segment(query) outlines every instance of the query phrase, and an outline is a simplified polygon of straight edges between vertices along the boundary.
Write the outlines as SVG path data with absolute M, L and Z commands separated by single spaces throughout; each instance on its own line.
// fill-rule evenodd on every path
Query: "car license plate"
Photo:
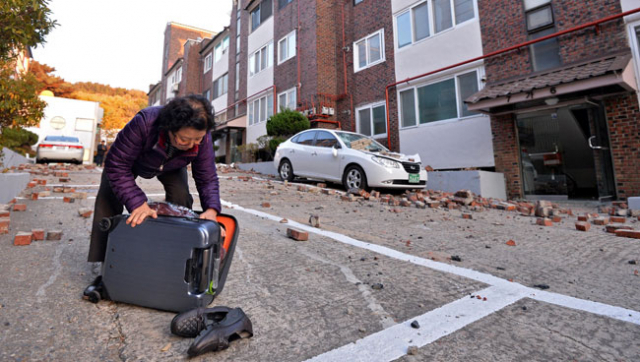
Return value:
M 409 174 L 409 177 L 408 182 L 411 183 L 419 183 L 420 181 L 420 175 L 418 174 Z

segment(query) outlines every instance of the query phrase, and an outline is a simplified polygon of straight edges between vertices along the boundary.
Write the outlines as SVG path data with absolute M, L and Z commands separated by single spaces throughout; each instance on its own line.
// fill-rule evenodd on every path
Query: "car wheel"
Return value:
M 278 171 L 281 178 L 284 181 L 292 182 L 294 178 L 293 169 L 291 164 L 290 161 L 286 160 L 281 160 Z
M 350 165 L 345 171 L 343 175 L 343 185 L 347 191 L 352 189 L 363 190 L 368 190 L 366 175 L 362 168 L 356 165 Z

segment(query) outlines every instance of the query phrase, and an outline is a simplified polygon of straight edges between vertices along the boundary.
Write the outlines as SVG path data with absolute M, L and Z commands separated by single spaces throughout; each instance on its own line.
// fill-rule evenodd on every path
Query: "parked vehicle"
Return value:
M 84 152 L 84 148 L 77 137 L 57 136 L 49 135 L 37 146 L 36 159 L 36 163 L 61 162 L 70 162 L 80 164 L 83 162 Z
M 372 138 L 360 134 L 342 131 L 313 129 L 300 132 L 278 146 L 274 159 L 274 163 L 282 180 L 292 181 L 296 177 L 309 178 L 341 183 L 346 190 L 353 189 L 388 188 L 405 189 L 425 188 L 427 181 L 427 171 L 422 167 L 419 155 L 408 156 L 390 151 Z

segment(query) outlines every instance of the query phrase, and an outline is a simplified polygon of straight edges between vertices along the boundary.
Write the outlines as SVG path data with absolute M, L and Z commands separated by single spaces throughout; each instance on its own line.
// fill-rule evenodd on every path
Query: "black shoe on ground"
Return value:
M 183 312 L 175 316 L 171 322 L 171 333 L 186 338 L 194 338 L 209 325 L 217 323 L 223 320 L 231 309 L 223 306 L 218 306 L 211 308 L 198 308 Z
M 253 336 L 252 324 L 250 320 L 240 308 L 235 308 L 227 313 L 223 320 L 209 326 L 199 334 L 187 351 L 187 354 L 192 357 L 208 352 L 219 351 L 228 348 L 231 341 L 236 339 L 247 338 Z

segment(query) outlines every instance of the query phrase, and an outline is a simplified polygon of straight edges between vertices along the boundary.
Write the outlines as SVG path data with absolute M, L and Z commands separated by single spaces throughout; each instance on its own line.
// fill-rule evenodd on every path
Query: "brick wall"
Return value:
M 248 47 L 249 23 L 250 19 L 247 11 L 243 10 L 245 6 L 249 3 L 249 0 L 239 0 L 241 5 L 240 10 L 241 29 L 237 29 L 237 8 L 235 3 L 231 10 L 231 20 L 229 26 L 229 54 L 228 87 L 229 91 L 228 102 L 228 106 L 231 106 L 247 97 L 248 55 L 247 56 Z M 231 119 L 246 114 L 247 108 L 246 102 L 239 102 L 236 114 L 236 107 L 230 108 L 227 113 L 227 119 Z M 240 83 L 238 92 L 238 96 L 236 99 L 236 77 L 240 77 Z M 240 53 L 237 52 L 237 36 L 239 30 L 240 36 Z M 239 73 L 236 73 L 236 65 L 238 58 L 240 61 Z
M 519 165 L 520 161 L 520 155 L 518 147 L 517 133 L 515 127 L 515 121 L 512 115 L 505 115 L 501 116 L 491 116 L 491 124 L 495 164 L 495 170 L 504 174 L 507 188 L 507 194 L 510 199 L 519 198 L 523 196 L 523 188 L 521 180 L 521 174 Z
M 200 93 L 203 94 L 207 89 L 210 91 L 209 100 L 211 100 L 213 92 L 212 86 L 213 80 L 212 78 L 213 74 L 213 68 L 205 73 L 201 73 L 202 81 L 201 80 Z M 206 39 L 202 44 L 202 50 L 200 51 L 201 65 L 201 71 L 204 72 L 204 65 L 205 59 L 208 54 L 213 54 L 213 44 L 210 39 Z M 234 83 L 229 83 L 230 85 Z
M 274 65 L 274 84 L 278 93 L 279 93 L 297 86 L 298 81 L 297 76 L 298 72 L 297 67 L 299 59 L 309 60 L 308 48 L 307 43 L 300 43 L 306 45 L 301 49 L 297 50 L 296 56 L 288 60 L 281 64 L 278 64 L 279 51 L 278 46 L 278 42 L 285 36 L 297 28 L 298 24 L 297 11 L 297 5 L 296 0 L 288 4 L 281 9 L 278 9 L 278 1 L 274 1 Z M 308 33 L 313 32 L 314 24 L 306 22 L 301 24 L 302 30 L 296 32 L 296 40 L 302 36 L 305 41 L 310 41 L 308 38 Z M 304 74 L 304 82 L 301 78 L 301 83 L 308 84 L 309 80 L 317 76 L 310 67 L 305 67 L 305 71 L 300 74 Z M 297 101 L 300 101 L 301 95 L 297 93 Z M 273 101 L 277 103 L 277 99 Z
M 483 46 L 483 50 L 485 54 L 530 40 L 526 27 L 524 4 L 523 0 L 496 0 L 494 1 L 478 1 Z M 625 32 L 621 21 L 612 21 L 601 26 L 598 34 L 594 28 L 590 28 L 568 34 L 558 38 L 561 63 L 566 64 L 591 58 L 595 58 L 608 53 L 624 50 L 628 48 Z M 575 0 L 552 0 L 552 7 L 556 31 L 562 31 L 592 21 L 621 12 L 620 0 L 595 0 L 591 1 Z M 487 79 L 489 83 L 531 73 L 533 70 L 529 48 L 521 49 L 488 59 L 485 64 Z
M 625 199 L 628 197 L 640 195 L 640 113 L 637 95 L 634 92 L 605 99 L 605 109 L 609 131 L 610 146 L 616 183 L 616 188 L 618 199 Z
M 201 59 L 199 52 L 203 43 L 201 40 L 200 42 L 194 41 L 187 41 L 184 46 L 184 61 L 182 65 L 182 77 L 178 95 L 181 97 L 192 94 L 201 94 L 202 82 L 203 59 Z

